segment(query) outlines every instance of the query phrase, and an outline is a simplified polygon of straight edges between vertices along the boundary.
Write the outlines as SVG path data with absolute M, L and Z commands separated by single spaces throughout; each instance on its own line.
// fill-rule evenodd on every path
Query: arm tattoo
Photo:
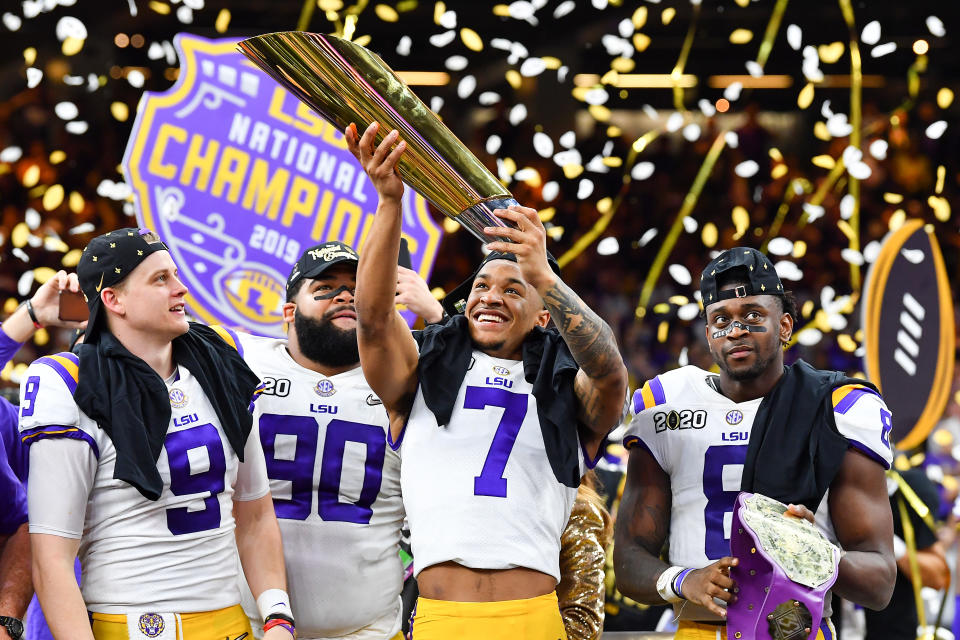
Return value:
M 602 378 L 613 373 L 623 366 L 621 357 L 612 331 L 608 325 L 595 313 L 562 281 L 558 280 L 543 296 L 544 303 L 579 366 L 592 379 Z

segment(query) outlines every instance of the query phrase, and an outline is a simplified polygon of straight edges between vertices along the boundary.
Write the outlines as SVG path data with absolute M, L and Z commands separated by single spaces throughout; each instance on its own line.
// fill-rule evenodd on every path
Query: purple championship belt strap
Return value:
M 837 578 L 841 551 L 825 537 L 815 525 L 803 519 L 784 516 L 786 505 L 760 494 L 741 492 L 735 502 L 731 531 L 731 555 L 739 559 L 738 565 L 730 568 L 730 576 L 736 583 L 735 592 L 738 597 L 727 609 L 727 632 L 729 640 L 798 640 L 815 638 L 822 619 L 825 595 Z

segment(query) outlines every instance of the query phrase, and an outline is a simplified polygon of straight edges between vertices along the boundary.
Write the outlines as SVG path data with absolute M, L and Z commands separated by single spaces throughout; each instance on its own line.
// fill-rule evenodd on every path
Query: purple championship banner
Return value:
M 240 327 L 258 335 L 281 336 L 285 283 L 295 261 L 306 248 L 327 240 L 340 240 L 361 252 L 378 203 L 375 189 L 347 148 L 342 133 L 259 70 L 236 50 L 237 39 L 211 40 L 183 33 L 174 38 L 181 65 L 178 81 L 166 93 L 144 93 L 121 165 L 133 190 L 139 225 L 156 231 L 168 247 L 190 292 L 186 299 L 190 314 L 206 323 Z M 426 201 L 409 187 L 404 192 L 402 232 L 410 249 L 413 269 L 427 280 L 435 259 L 442 231 L 428 213 Z

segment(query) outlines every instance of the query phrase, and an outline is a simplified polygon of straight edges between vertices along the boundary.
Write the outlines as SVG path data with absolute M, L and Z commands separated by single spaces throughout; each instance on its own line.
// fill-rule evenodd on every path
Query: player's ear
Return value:
M 536 326 L 544 327 L 545 328 L 549 325 L 551 317 L 549 312 L 545 309 L 541 309 L 538 313 L 536 322 Z
M 781 316 L 779 324 L 780 340 L 785 347 L 789 342 L 792 336 L 794 324 L 794 320 L 791 314 L 783 312 Z
M 125 314 L 125 308 L 123 303 L 119 298 L 117 292 L 111 287 L 107 287 L 100 292 L 101 302 L 105 308 L 117 315 L 122 316 Z
M 282 318 L 284 323 L 292 325 L 294 321 L 294 317 L 296 308 L 296 304 L 293 302 L 285 302 L 282 307 Z

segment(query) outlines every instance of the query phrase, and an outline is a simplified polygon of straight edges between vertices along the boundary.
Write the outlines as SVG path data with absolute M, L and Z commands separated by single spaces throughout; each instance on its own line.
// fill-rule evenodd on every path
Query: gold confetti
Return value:
M 935 193 L 940 194 L 943 189 L 945 178 L 946 173 L 945 166 L 939 165 L 937 169 L 937 179 L 935 189 Z
M 902 209 L 898 209 L 891 215 L 888 226 L 891 231 L 894 231 L 898 229 L 905 223 L 906 219 L 906 212 Z
M 826 45 L 819 45 L 817 49 L 818 54 L 821 61 L 826 64 L 832 64 L 838 61 L 845 51 L 845 46 L 843 42 L 837 41 Z
M 32 339 L 35 344 L 39 346 L 45 346 L 49 341 L 49 334 L 46 328 L 39 328 L 34 334 Z
M 61 150 L 55 150 L 49 154 L 49 160 L 51 164 L 56 165 L 64 161 L 67 157 L 65 152 Z
M 950 431 L 944 428 L 938 428 L 932 435 L 932 439 L 939 447 L 948 447 L 952 444 L 954 439 Z
M 64 253 L 69 250 L 69 246 L 62 240 L 52 236 L 48 236 L 44 241 L 44 247 L 47 251 Z
M 832 137 L 824 121 L 817 121 L 814 126 L 814 136 L 818 139 L 824 141 L 830 141 Z
M 441 287 L 434 287 L 431 291 L 431 295 L 437 300 L 442 300 L 446 294 L 445 290 Z
M 610 85 L 616 85 L 619 80 L 619 73 L 615 70 L 611 69 L 611 70 L 607 72 L 601 77 L 600 82 L 601 84 Z
M 904 197 L 901 194 L 889 192 L 884 192 L 883 197 L 884 201 L 890 204 L 898 204 L 903 201 Z
M 851 242 L 858 237 L 857 232 L 848 221 L 842 219 L 837 222 L 838 227 Z
M 31 188 L 35 186 L 39 180 L 40 174 L 40 167 L 32 163 L 25 171 L 22 178 L 22 183 L 24 187 Z
M 609 212 L 613 202 L 612 198 L 606 197 L 597 202 L 596 208 L 598 212 L 602 214 Z
M 16 298 L 8 298 L 4 304 L 3 310 L 5 314 L 9 314 L 13 312 L 17 308 L 19 304 Z
M 813 311 L 815 304 L 813 300 L 806 300 L 802 306 L 801 315 L 805 318 L 809 318 Z
M 839 334 L 837 337 L 837 342 L 841 349 L 846 352 L 851 353 L 857 350 L 857 345 L 855 341 L 847 334 Z
M 56 274 L 55 270 L 49 267 L 38 267 L 33 271 L 34 279 L 36 282 L 42 285 L 46 282 Z
M 657 334 L 657 338 L 660 343 L 665 343 L 667 339 L 669 330 L 669 323 L 666 321 L 662 321 L 658 326 Z
M 814 98 L 814 83 L 808 82 L 799 93 L 797 100 L 798 107 L 801 109 L 808 109 Z
M 736 4 L 741 7 L 745 8 L 749 5 L 750 1 L 751 0 L 735 0 Z
M 382 21 L 390 23 L 397 22 L 399 18 L 398 12 L 391 6 L 384 4 L 378 4 L 375 8 L 375 13 Z
M 500 17 L 510 17 L 510 9 L 508 5 L 502 4 L 498 4 L 493 7 L 493 15 Z
M 371 42 L 372 38 L 370 34 L 366 34 L 359 37 L 354 38 L 353 41 L 356 44 L 360 46 L 367 46 Z
M 562 237 L 564 233 L 564 227 L 560 226 L 551 226 L 546 230 L 548 235 L 551 239 L 555 241 L 559 241 Z
M 789 169 L 785 164 L 780 163 L 775 165 L 771 171 L 771 178 L 775 180 L 779 179 L 783 177 L 788 173 Z
M 25 246 L 30 235 L 30 230 L 25 222 L 20 222 L 15 226 L 11 232 L 11 242 L 15 248 L 20 248 Z
M 645 25 L 647 20 L 648 12 L 647 8 L 644 6 L 635 10 L 631 18 L 632 23 L 635 29 L 641 29 Z
M 910 456 L 909 460 L 912 467 L 920 466 L 924 462 L 925 458 L 925 453 L 920 452 Z
M 66 56 L 72 56 L 78 53 L 82 50 L 85 41 L 83 39 L 77 38 L 71 36 L 66 38 L 63 42 L 61 47 L 62 53 Z
M 156 0 L 151 0 L 148 5 L 150 9 L 157 13 L 162 15 L 166 15 L 170 14 L 171 10 L 170 6 L 164 3 L 160 2 Z
M 708 222 L 703 225 L 701 232 L 701 239 L 705 247 L 710 248 L 714 247 L 718 240 L 718 230 L 715 224 L 711 222 Z
M 484 45 L 481 38 L 477 32 L 469 28 L 462 28 L 460 32 L 461 39 L 466 47 L 471 50 L 478 52 L 483 50 Z
M 642 52 L 646 50 L 649 46 L 651 42 L 651 38 L 645 34 L 637 32 L 633 35 L 632 40 L 633 44 L 635 48 L 638 52 Z
M 936 99 L 938 106 L 942 109 L 947 109 L 952 103 L 954 98 L 954 94 L 952 90 L 946 87 L 942 87 L 937 94 Z
M 616 168 L 622 166 L 623 162 L 623 159 L 617 156 L 611 156 L 603 158 L 602 163 L 606 166 L 612 168 Z
M 434 4 L 434 11 L 433 15 L 434 23 L 439 25 L 441 21 L 442 17 L 446 12 L 446 6 L 444 2 L 439 1 Z M 508 10 L 508 16 L 509 14 L 509 8 Z
M 607 128 L 606 133 L 607 137 L 616 138 L 622 136 L 623 132 L 622 132 L 621 128 L 615 125 L 612 125 Z
M 502 165 L 504 172 L 511 176 L 517 171 L 517 167 L 516 163 L 514 159 L 510 157 L 502 158 Z
M 682 306 L 689 303 L 689 299 L 683 295 L 674 295 L 667 300 L 672 304 L 679 306 Z
M 37 54 L 37 49 L 33 47 L 29 47 L 23 51 L 23 55 L 26 66 L 32 66 L 36 60 Z
M 568 179 L 574 179 L 578 177 L 582 173 L 584 169 L 582 165 L 572 164 L 567 164 L 562 167 L 564 175 Z
M 75 214 L 80 214 L 83 210 L 85 206 L 85 201 L 82 195 L 76 191 L 72 191 L 69 196 L 68 201 L 68 208 Z
M 663 10 L 661 14 L 661 20 L 663 25 L 669 25 L 671 21 L 672 21 L 676 14 L 676 9 L 672 7 L 668 7 Z
M 829 170 L 833 169 L 836 164 L 835 159 L 831 156 L 826 154 L 823 154 L 813 157 L 811 161 L 815 166 L 825 169 Z
M 63 202 L 65 194 L 63 186 L 59 184 L 56 184 L 47 189 L 42 198 L 42 205 L 47 211 L 51 211 L 60 206 Z
M 796 240 L 794 244 L 792 255 L 795 258 L 802 258 L 806 253 L 807 249 L 807 245 L 805 241 L 801 240 Z
M 659 314 L 665 314 L 670 312 L 670 305 L 667 303 L 657 303 L 653 308 L 653 312 Z
M 549 207 L 538 212 L 539 217 L 542 222 L 548 222 L 552 220 L 556 213 L 556 207 Z
M 443 224 L 444 231 L 449 234 L 451 234 L 457 231 L 461 228 L 461 225 L 453 219 L 444 217 Z
M 783 162 L 783 156 L 779 149 L 775 147 L 771 147 L 768 152 L 770 158 L 777 162 Z
M 951 208 L 947 199 L 941 196 L 930 195 L 927 201 L 928 205 L 934 210 L 935 217 L 941 222 L 945 222 L 949 220 L 951 215 Z
M 76 267 L 82 254 L 82 249 L 72 249 L 64 255 L 61 261 L 62 266 L 69 268 L 73 268 Z
M 325 12 L 337 12 L 343 9 L 344 6 L 342 0 L 318 0 L 318 8 Z
M 750 42 L 753 38 L 753 32 L 744 28 L 739 28 L 730 33 L 729 40 L 732 44 L 745 44 Z
M 733 237 L 734 240 L 740 240 L 748 229 L 750 221 L 749 214 L 745 208 L 738 205 L 733 208 L 732 213 L 732 219 L 736 229 L 736 232 Z
M 225 33 L 228 29 L 231 18 L 231 14 L 229 9 L 223 8 L 219 12 L 215 21 L 215 30 L 219 33 Z
M 634 60 L 630 58 L 618 57 L 611 61 L 611 68 L 620 73 L 631 73 L 635 68 L 636 64 Z
M 411 11 L 417 8 L 418 4 L 417 0 L 403 0 L 397 3 L 397 11 L 401 13 Z
M 559 69 L 562 65 L 562 61 L 560 59 L 553 56 L 542 56 L 541 59 L 545 65 L 545 69 L 555 70 Z
M 600 122 L 608 122 L 610 119 L 612 114 L 609 108 L 603 105 L 590 105 L 587 110 L 594 119 Z
M 505 74 L 507 82 L 509 83 L 512 88 L 516 90 L 521 88 L 522 82 L 522 77 L 518 70 L 513 69 L 509 69 Z
M 124 122 L 129 118 L 129 108 L 126 103 L 116 101 L 111 104 L 110 109 L 112 115 L 117 121 Z

